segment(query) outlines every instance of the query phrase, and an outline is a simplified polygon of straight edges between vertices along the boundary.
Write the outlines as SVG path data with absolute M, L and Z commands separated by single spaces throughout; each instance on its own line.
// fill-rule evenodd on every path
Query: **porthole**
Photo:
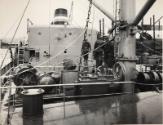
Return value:
M 38 32 L 38 35 L 42 35 L 42 33 L 40 32 Z
M 55 38 L 59 41 L 63 39 L 60 37 Z

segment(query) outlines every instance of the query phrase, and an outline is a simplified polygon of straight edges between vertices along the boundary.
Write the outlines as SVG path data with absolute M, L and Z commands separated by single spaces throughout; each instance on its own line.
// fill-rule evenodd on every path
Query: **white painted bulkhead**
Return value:
M 40 56 L 39 60 L 34 59 L 36 58 L 31 59 L 31 63 L 37 66 L 38 65 L 45 65 L 43 66 L 50 65 L 55 66 L 62 65 L 63 59 L 73 59 L 78 66 L 79 59 L 81 52 L 81 48 L 84 37 L 84 33 L 85 29 L 84 28 L 68 26 L 60 25 L 51 25 L 49 26 L 33 26 L 29 27 L 28 31 L 28 44 L 30 48 L 33 48 L 39 51 L 40 55 Z M 88 35 L 87 39 L 91 44 L 92 51 L 93 50 L 94 44 L 94 43 L 96 40 L 97 32 L 94 30 L 90 29 L 89 28 L 87 36 Z M 48 52 L 50 54 L 49 58 L 48 56 L 45 56 L 44 51 Z M 67 53 L 64 53 L 65 50 L 67 50 Z M 91 54 L 89 57 L 91 58 Z

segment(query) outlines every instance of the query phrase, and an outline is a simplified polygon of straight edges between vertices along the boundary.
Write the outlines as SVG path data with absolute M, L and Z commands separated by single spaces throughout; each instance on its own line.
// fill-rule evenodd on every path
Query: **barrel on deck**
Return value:
M 42 89 L 26 89 L 28 90 L 24 90 L 22 93 L 23 97 L 23 117 L 27 117 L 30 116 L 28 117 L 35 116 L 42 116 L 43 114 L 43 96 L 44 90 Z

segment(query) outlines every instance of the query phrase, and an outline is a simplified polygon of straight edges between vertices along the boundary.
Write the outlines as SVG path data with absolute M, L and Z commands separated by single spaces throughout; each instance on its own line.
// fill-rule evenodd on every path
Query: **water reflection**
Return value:
M 152 93 L 143 93 L 135 95 L 136 94 L 130 94 L 114 96 L 103 97 L 92 99 L 74 101 L 66 102 L 65 104 L 61 103 L 56 104 L 52 104 L 45 106 L 43 118 L 25 119 L 23 121 L 23 125 L 55 125 L 99 125 L 120 124 L 144 124 L 142 123 L 149 124 L 162 124 L 162 93 L 158 94 L 159 93 L 150 92 Z M 12 120 L 17 120 L 20 115 L 14 115 L 14 119 Z M 14 121 L 11 123 L 21 123 L 21 121 Z
M 95 99 L 80 101 L 76 103 L 79 105 L 80 110 L 87 119 L 84 120 L 88 120 L 88 124 L 91 118 L 92 119 L 94 118 L 95 121 L 101 121 L 101 125 L 116 123 L 119 124 L 133 124 L 140 123 L 138 124 L 144 123 L 148 124 L 153 123 L 157 123 L 161 124 L 162 122 L 162 99 L 162 95 L 163 94 L 159 95 L 158 94 L 152 97 L 148 95 L 151 93 L 147 93 L 144 95 L 145 93 L 141 93 L 143 94 L 139 94 L 139 96 L 134 94 L 133 95 L 129 94 L 121 96 L 112 96 L 104 98 Z M 145 96 L 145 99 L 141 97 Z M 96 125 L 96 122 L 94 122 L 94 125 Z M 147 96 L 149 96 L 149 97 L 147 100 Z M 154 94 L 153 92 L 152 95 Z
M 23 118 L 23 125 L 43 125 L 43 116 L 40 116 L 36 117 L 27 117 Z
M 122 96 L 119 100 L 120 108 L 119 106 L 120 114 L 119 121 L 117 121 L 117 123 L 126 124 L 130 124 L 137 123 L 137 103 L 139 100 L 139 98 L 135 95 L 130 96 L 132 95 L 124 95 L 126 96 Z
M 118 96 L 114 96 L 102 98 L 96 99 L 86 100 L 78 102 L 77 103 L 79 106 L 80 110 L 87 119 L 92 119 L 90 114 L 94 114 L 95 119 L 97 119 L 104 122 L 102 123 L 105 125 L 107 122 L 107 124 L 118 123 L 136 123 L 137 119 L 137 108 L 136 103 L 138 100 L 137 96 L 126 95 L 121 97 Z

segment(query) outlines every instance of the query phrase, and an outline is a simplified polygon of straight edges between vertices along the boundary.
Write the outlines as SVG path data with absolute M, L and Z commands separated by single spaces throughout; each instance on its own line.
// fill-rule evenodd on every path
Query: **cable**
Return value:
M 30 2 L 30 0 L 28 0 L 28 2 L 24 10 L 20 20 L 17 27 L 16 28 L 16 29 L 12 38 L 9 44 L 12 44 L 16 34 L 19 28 L 23 18 L 27 9 Z M 6 58 L 8 53 L 10 50 L 11 49 L 7 49 L 7 50 L 3 59 L 0 66 L 0 73 L 2 68 L 2 67 Z M 0 91 L 0 97 L 1 95 L 1 89 Z M 0 99 L 1 101 L 1 96 Z M 0 109 L 1 111 L 1 106 Z M 1 76 L 1 72 L 0 74 Z M 0 85 L 1 87 L 1 83 Z M 9 46 L 9 48 L 10 48 L 10 47 Z
M 6 38 L 6 37 L 12 29 L 16 24 L 19 18 L 19 16 L 10 27 L 3 37 Z
M 160 52 L 156 51 L 151 48 L 147 46 L 143 43 L 141 42 L 140 44 L 138 41 L 138 43 L 147 49 L 158 54 L 162 54 Z
M 96 48 L 92 51 L 93 52 L 107 44 L 109 42 L 106 42 L 105 41 L 102 45 Z M 90 52 L 87 53 L 83 55 L 79 56 L 75 57 L 77 58 L 81 58 L 90 53 L 92 53 Z M 114 38 L 113 38 L 109 41 L 110 42 L 114 40 Z M 60 64 L 64 63 L 62 62 L 60 63 L 58 64 Z M 67 60 L 66 62 L 68 62 Z M 109 37 L 110 37 L 110 36 L 109 35 Z
M 163 17 L 162 15 L 157 21 L 156 20 L 154 24 L 158 23 Z
M 77 38 L 72 41 L 74 42 L 72 42 L 68 45 L 66 46 L 68 47 L 66 47 L 55 55 L 55 56 L 49 58 L 49 59 L 38 65 L 37 66 L 43 65 L 44 64 L 53 59 L 57 57 L 63 52 L 64 52 L 64 50 L 69 48 L 75 43 L 76 43 L 79 38 L 83 35 L 85 31 L 83 31 Z
M 28 0 L 28 2 L 24 10 L 20 20 L 17 27 L 11 40 L 9 44 L 12 44 L 17 32 L 19 28 L 23 18 L 28 7 L 30 2 L 30 0 Z M 4 57 L 0 66 L 0 71 L 6 58 L 9 50 L 7 50 Z
M 33 67 L 34 68 L 30 68 L 28 69 L 23 71 L 16 74 L 15 75 L 19 75 L 23 73 L 31 70 L 37 68 L 37 66 L 40 66 L 48 62 L 48 61 L 53 59 L 60 55 L 65 49 L 62 50 L 57 54 L 49 59 L 38 65 Z M 109 43 L 107 42 L 104 43 L 100 46 L 94 49 L 93 52 L 107 44 Z M 87 53 L 83 55 L 79 56 L 75 57 L 77 58 L 81 58 L 86 55 L 90 53 L 90 52 Z M 75 43 L 77 40 L 74 40 L 75 42 L 73 42 L 66 48 L 70 48 L 68 47 Z M 79 37 L 76 39 L 80 38 L 83 33 L 81 33 Z M 109 42 L 113 41 L 114 39 L 113 37 Z M 60 66 L 58 65 L 63 64 L 63 62 L 61 62 L 57 65 Z M 11 77 L 14 76 L 14 75 L 10 75 L 7 77 Z M 69 61 L 64 61 L 67 62 Z M 109 37 L 110 37 L 110 36 L 109 35 Z
M 93 52 L 107 44 L 109 42 L 106 42 L 105 41 L 102 45 L 96 48 L 92 51 Z M 79 57 L 83 57 L 88 54 L 91 53 L 91 52 L 89 52 L 85 54 Z M 114 40 L 114 38 L 113 38 L 109 41 L 110 42 Z
M 51 3 L 50 5 L 50 0 L 49 1 L 49 13 L 48 14 L 49 18 L 48 16 L 49 20 L 49 24 L 48 29 L 49 35 L 48 39 L 49 43 L 49 48 L 48 46 L 49 51 L 48 52 L 50 56 L 51 52 L 50 54 L 51 47 L 50 49 L 51 43 L 51 33 L 50 20 L 50 7 Z
M 51 58 L 38 65 L 34 67 L 23 71 L 17 74 L 14 75 L 18 75 L 25 72 L 29 71 L 33 69 L 35 69 L 35 67 L 40 66 L 48 62 L 48 61 L 53 59 L 60 55 L 64 50 L 70 47 L 71 47 L 71 45 L 75 43 L 77 40 L 78 39 L 80 38 L 83 33 L 81 33 L 78 38 L 74 39 L 72 43 L 71 43 L 65 48 L 59 52 L 59 53 L 52 57 L 49 57 Z M 100 46 L 96 48 L 91 52 L 93 52 L 107 44 L 109 42 L 106 42 L 104 43 Z M 79 56 L 75 57 L 77 58 L 81 58 L 86 55 L 90 53 L 90 52 L 87 53 L 83 55 Z M 110 42 L 114 40 L 114 37 L 109 41 Z M 58 64 L 63 64 L 63 62 L 62 62 Z M 13 77 L 11 75 L 8 77 Z M 110 34 L 109 37 L 110 39 Z M 68 61 L 67 60 L 67 62 L 68 62 Z
M 73 37 L 72 39 L 70 39 L 70 41 L 72 40 L 72 42 L 70 42 L 70 44 L 68 44 L 67 46 L 55 55 L 51 57 L 47 61 L 44 61 L 44 62 L 35 66 L 40 66 L 46 63 L 51 60 L 56 58 L 60 55 L 65 51 L 65 49 L 67 49 L 70 48 L 71 46 L 77 42 L 78 39 L 83 35 L 84 30 L 81 34 L 79 34 L 79 36 L 76 38 Z M 76 35 L 73 35 L 76 36 Z M 73 39 L 74 38 L 74 39 Z M 68 43 L 69 43 L 69 42 Z
M 87 35 L 88 25 L 90 21 L 91 10 L 92 6 L 92 0 L 90 0 L 89 6 L 88 13 L 86 21 L 85 30 L 86 28 L 84 35 L 84 40 L 86 40 Z
M 62 53 L 62 52 L 59 52 L 59 53 L 55 55 L 55 56 L 50 58 L 48 61 L 50 60 L 54 58 L 55 58 Z M 47 62 L 47 61 L 44 62 L 39 65 L 42 65 Z M 95 49 L 101 48 L 99 47 Z M 62 50 L 64 51 L 66 49 Z M 72 44 L 73 44 L 73 43 L 72 42 Z M 69 48 L 69 47 L 68 46 L 68 48 Z
M 92 6 L 93 10 L 93 14 L 92 21 L 93 19 L 92 23 L 91 34 L 91 42 L 92 40 L 92 35 L 94 26 L 95 14 L 95 8 L 93 7 Z
M 81 55 L 83 54 L 82 51 L 83 47 L 84 44 L 87 39 L 88 28 L 90 20 L 91 13 L 92 5 L 92 0 L 89 0 L 89 7 L 88 11 L 87 15 L 88 13 L 85 26 L 84 39 L 82 43 Z M 80 71 L 80 66 L 82 63 L 82 57 L 81 59 L 82 56 L 80 56 L 79 63 L 78 71 Z M 88 55 L 86 54 L 84 54 L 84 55 Z

